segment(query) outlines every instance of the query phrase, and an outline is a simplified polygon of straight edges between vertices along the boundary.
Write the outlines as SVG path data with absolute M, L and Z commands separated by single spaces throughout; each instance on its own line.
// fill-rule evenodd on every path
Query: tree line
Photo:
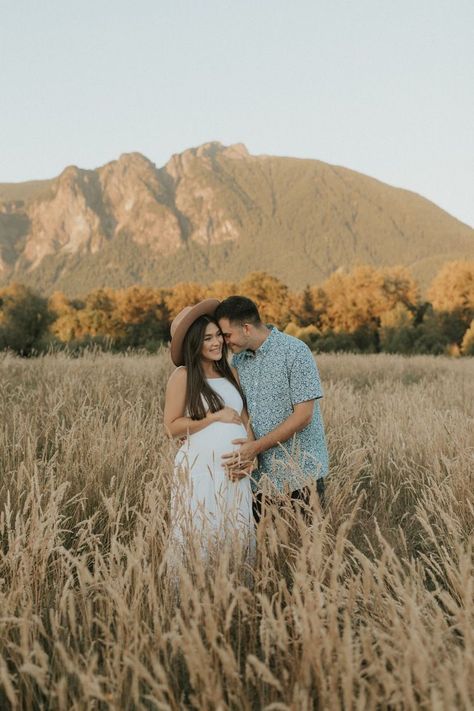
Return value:
M 69 298 L 59 291 L 46 298 L 18 282 L 0 290 L 0 350 L 8 349 L 23 356 L 39 354 L 54 349 L 64 349 L 73 354 L 89 347 L 118 351 L 141 348 L 151 353 L 168 341 L 170 321 L 183 307 L 208 297 L 223 299 L 232 294 L 244 294 L 257 303 L 265 320 L 303 340 L 316 352 L 346 351 L 421 354 L 474 355 L 474 261 L 458 261 L 445 264 L 433 280 L 424 299 L 420 295 L 420 289 L 409 270 L 404 267 L 375 268 L 370 266 L 358 266 L 351 271 L 337 270 L 321 285 L 307 285 L 300 291 L 292 291 L 280 280 L 264 272 L 253 272 L 238 283 L 219 281 L 206 285 L 185 282 L 170 288 L 154 288 L 138 285 L 123 289 L 97 288 L 82 298 Z

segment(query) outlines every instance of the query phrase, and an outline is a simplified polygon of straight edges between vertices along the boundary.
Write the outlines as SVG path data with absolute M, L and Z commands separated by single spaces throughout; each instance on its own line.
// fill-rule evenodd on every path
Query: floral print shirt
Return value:
M 244 351 L 233 356 L 232 364 L 237 368 L 242 388 L 246 397 L 251 424 L 256 438 L 260 438 L 272 431 L 291 415 L 296 404 L 315 399 L 312 422 L 288 440 L 259 455 L 258 468 L 252 475 L 254 489 L 263 484 L 262 477 L 266 475 L 270 481 L 280 492 L 301 489 L 308 477 L 317 478 L 324 477 L 328 471 L 328 455 L 323 424 L 318 401 L 323 395 L 318 369 L 310 349 L 301 340 L 279 331 L 276 327 L 269 325 L 270 334 L 257 351 Z

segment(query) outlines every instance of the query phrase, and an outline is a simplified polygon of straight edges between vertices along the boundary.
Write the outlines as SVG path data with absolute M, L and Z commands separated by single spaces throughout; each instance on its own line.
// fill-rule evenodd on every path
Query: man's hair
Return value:
M 251 299 L 243 296 L 236 295 L 227 298 L 219 304 L 214 315 L 215 319 L 227 318 L 231 322 L 239 322 L 241 326 L 245 323 L 250 323 L 256 326 L 260 325 L 261 321 L 257 306 Z

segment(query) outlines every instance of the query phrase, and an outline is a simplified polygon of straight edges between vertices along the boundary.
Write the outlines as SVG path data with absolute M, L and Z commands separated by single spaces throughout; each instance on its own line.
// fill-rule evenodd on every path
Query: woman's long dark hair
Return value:
M 204 315 L 198 318 L 191 326 L 187 332 L 183 344 L 183 358 L 187 371 L 186 396 L 186 409 L 192 419 L 196 420 L 203 419 L 206 415 L 206 402 L 211 413 L 224 408 L 224 403 L 221 397 L 210 387 L 202 369 L 201 354 L 206 329 L 209 323 L 215 324 L 219 328 L 218 323 L 209 316 Z M 245 400 L 242 390 L 231 369 L 227 359 L 227 347 L 224 340 L 221 359 L 214 364 L 217 372 L 231 382 L 237 389 L 245 404 Z

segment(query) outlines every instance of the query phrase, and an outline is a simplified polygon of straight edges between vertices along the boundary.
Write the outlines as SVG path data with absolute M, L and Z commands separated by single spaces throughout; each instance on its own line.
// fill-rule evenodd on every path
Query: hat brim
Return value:
M 183 343 L 187 332 L 192 324 L 201 316 L 205 315 L 212 316 L 220 302 L 218 299 L 206 299 L 193 306 L 190 310 L 182 319 L 175 331 L 171 340 L 170 349 L 171 359 L 175 366 L 180 366 L 184 364 L 183 357 Z

